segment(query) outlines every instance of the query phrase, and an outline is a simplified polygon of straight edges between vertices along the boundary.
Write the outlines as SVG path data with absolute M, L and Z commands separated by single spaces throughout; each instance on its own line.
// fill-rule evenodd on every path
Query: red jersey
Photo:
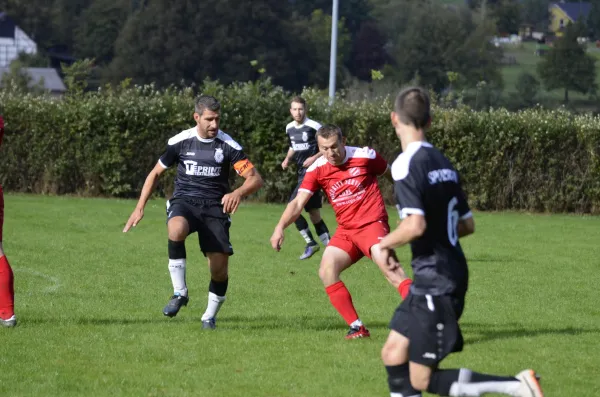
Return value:
M 335 212 L 338 225 L 346 229 L 356 229 L 377 221 L 383 221 L 387 223 L 388 217 L 383 198 L 378 185 L 377 176 L 382 175 L 387 170 L 388 164 L 376 151 L 368 147 L 360 148 L 346 146 L 346 159 L 340 166 L 332 166 L 323 156 L 318 159 L 308 168 L 299 190 L 311 193 L 316 193 L 318 189 L 323 188 Z

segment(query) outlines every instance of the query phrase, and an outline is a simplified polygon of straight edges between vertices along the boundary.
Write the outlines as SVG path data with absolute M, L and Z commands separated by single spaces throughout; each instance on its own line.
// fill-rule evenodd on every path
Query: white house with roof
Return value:
M 19 53 L 36 54 L 38 50 L 37 44 L 22 30 L 16 24 L 6 13 L 0 11 L 0 88 L 3 87 L 2 80 L 5 74 L 10 72 L 10 63 L 19 57 Z M 61 95 L 67 90 L 56 69 L 52 68 L 31 68 L 27 67 L 22 69 L 28 76 L 30 80 L 30 86 L 40 86 L 53 95 L 57 96 Z
M 36 54 L 37 52 L 37 44 L 22 30 L 14 22 L 6 13 L 0 11 L 0 67 L 8 67 L 12 61 L 17 58 L 19 53 Z

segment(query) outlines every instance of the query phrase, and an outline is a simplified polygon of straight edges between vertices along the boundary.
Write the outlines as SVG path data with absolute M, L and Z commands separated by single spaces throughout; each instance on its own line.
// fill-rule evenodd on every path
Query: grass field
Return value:
M 7 195 L 4 247 L 16 273 L 18 328 L 0 330 L 0 396 L 388 396 L 385 372 L 378 355 L 387 334 L 387 322 L 400 299 L 371 263 L 363 260 L 343 275 L 360 315 L 371 331 L 371 340 L 344 341 L 346 326 L 330 306 L 316 273 L 320 254 L 303 263 L 296 259 L 302 250 L 301 238 L 291 229 L 282 253 L 274 253 L 267 240 L 284 206 L 276 205 L 244 205 L 233 218 L 232 239 L 236 252 L 231 261 L 230 289 L 215 332 L 202 331 L 199 320 L 204 310 L 209 276 L 195 238 L 188 239 L 188 280 L 191 302 L 175 319 L 164 318 L 160 311 L 172 293 L 168 271 L 163 201 L 150 201 L 143 221 L 131 234 L 122 234 L 122 227 L 134 205 L 134 201 Z M 553 216 L 504 213 L 476 213 L 477 233 L 463 242 L 471 268 L 471 286 L 462 325 L 467 345 L 463 353 L 444 361 L 446 367 L 463 367 L 509 375 L 531 366 L 542 375 L 547 397 L 600 395 L 600 308 L 598 296 L 600 253 L 600 218 L 562 215 Z M 323 209 L 329 225 L 335 225 L 330 207 Z M 403 264 L 409 263 L 408 249 L 399 252 Z M 396 222 L 395 212 L 390 210 L 392 225 Z

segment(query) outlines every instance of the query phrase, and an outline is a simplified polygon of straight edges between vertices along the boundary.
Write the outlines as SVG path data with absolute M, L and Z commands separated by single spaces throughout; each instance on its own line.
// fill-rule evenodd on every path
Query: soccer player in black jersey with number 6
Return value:
M 391 397 L 420 397 L 422 391 L 443 396 L 479 396 L 486 393 L 496 393 L 521 397 L 544 397 L 534 370 L 525 370 L 513 377 L 499 376 L 477 373 L 468 369 L 440 369 L 439 364 L 448 354 L 463 350 L 463 339 L 458 322 L 463 311 L 468 284 L 468 267 L 459 239 L 475 232 L 474 221 L 462 189 L 459 175 L 451 163 L 441 152 L 426 141 L 425 132 L 431 121 L 429 96 L 422 88 L 407 88 L 398 95 L 391 118 L 403 150 L 392 166 L 395 196 L 402 221 L 398 228 L 381 240 L 380 247 L 384 252 L 410 243 L 412 251 L 413 282 L 408 296 L 396 310 L 390 324 L 391 331 L 382 351 L 382 358 L 387 370 Z
M 230 215 L 235 212 L 242 198 L 256 192 L 263 184 L 262 178 L 244 153 L 241 146 L 219 128 L 220 116 L 220 104 L 214 97 L 203 95 L 196 100 L 194 118 L 197 125 L 180 133 L 169 139 L 167 149 L 145 181 L 140 198 L 123 231 L 127 232 L 138 224 L 144 215 L 144 208 L 162 173 L 171 166 L 177 166 L 174 195 L 167 203 L 167 219 L 169 267 L 174 293 L 163 311 L 164 316 L 175 317 L 182 306 L 188 304 L 188 291 L 185 278 L 186 270 L 186 256 L 185 239 L 190 233 L 198 232 L 200 249 L 207 258 L 211 275 L 207 309 L 202 317 L 203 329 L 214 329 L 216 316 L 224 300 L 228 285 L 228 261 L 233 249 L 229 240 Z M 246 181 L 235 191 L 230 191 L 229 178 L 231 167 Z

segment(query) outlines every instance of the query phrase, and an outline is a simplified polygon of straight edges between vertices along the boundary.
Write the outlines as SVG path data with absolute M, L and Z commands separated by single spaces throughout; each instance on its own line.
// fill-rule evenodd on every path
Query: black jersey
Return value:
M 197 132 L 197 128 L 193 127 L 180 133 L 169 139 L 166 151 L 158 161 L 165 169 L 177 163 L 177 175 L 175 181 L 175 189 L 173 197 L 191 197 L 201 199 L 220 201 L 224 195 L 230 192 L 229 177 L 232 166 L 240 176 L 253 167 L 244 153 L 241 146 L 228 135 L 220 130 L 214 139 L 202 139 Z
M 442 153 L 427 142 L 412 142 L 391 166 L 397 207 L 401 218 L 413 214 L 424 215 L 427 224 L 425 232 L 422 236 L 411 243 L 414 280 L 410 291 L 418 295 L 426 295 L 461 294 L 466 292 L 468 281 L 468 270 L 466 260 L 459 241 L 457 228 L 459 220 L 468 218 L 472 216 L 460 183 L 459 175 L 450 162 Z
M 305 174 L 306 170 L 303 166 L 304 161 L 318 152 L 318 147 L 316 139 L 316 133 L 321 128 L 321 124 L 310 119 L 306 118 L 302 124 L 298 124 L 294 121 L 290 123 L 286 126 L 286 133 L 288 137 L 290 148 L 295 152 L 294 157 L 297 167 L 298 176 L 301 177 Z

